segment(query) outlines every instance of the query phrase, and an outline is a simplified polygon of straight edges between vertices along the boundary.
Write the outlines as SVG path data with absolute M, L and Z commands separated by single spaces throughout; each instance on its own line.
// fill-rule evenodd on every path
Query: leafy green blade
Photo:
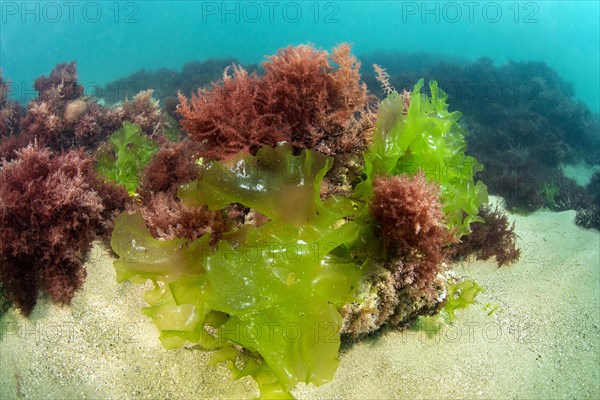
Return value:
M 341 251 L 357 240 L 359 229 L 356 223 L 345 219 L 355 210 L 350 201 L 334 198 L 322 202 L 319 194 L 322 179 L 330 166 L 329 158 L 308 150 L 295 157 L 288 145 L 261 149 L 256 157 L 242 156 L 232 164 L 212 163 L 198 179 L 180 189 L 180 195 L 188 204 L 208 206 L 215 209 L 234 202 L 252 207 L 270 217 L 270 221 L 258 227 L 245 227 L 243 235 L 228 234 L 214 246 L 208 248 L 209 238 L 205 236 L 191 242 L 180 240 L 159 241 L 152 238 L 140 214 L 123 214 L 116 220 L 111 245 L 121 258 L 114 263 L 119 279 L 151 279 L 156 287 L 145 295 L 149 306 L 143 310 L 153 321 L 161 333 L 160 338 L 166 348 L 180 347 L 187 342 L 197 343 L 207 348 L 223 348 L 222 357 L 236 377 L 246 374 L 255 377 L 264 396 L 276 395 L 285 398 L 298 382 L 321 384 L 331 380 L 337 367 L 342 317 L 337 309 L 352 300 L 362 278 L 362 270 Z M 233 344 L 261 357 L 248 362 L 247 368 L 236 368 L 235 358 L 241 356 L 232 349 Z M 304 203 L 297 207 L 290 197 Z
M 448 112 L 447 96 L 438 86 L 435 80 L 429 83 L 431 97 L 421 92 L 424 82 L 420 79 L 410 96 L 410 104 L 407 114 L 403 114 L 404 103 L 401 95 L 396 92 L 391 93 L 382 103 L 379 113 L 372 144 L 365 154 L 365 180 L 357 185 L 354 196 L 367 201 L 372 192 L 372 182 L 375 177 L 410 174 L 423 170 L 429 180 L 438 183 L 441 188 L 442 205 L 451 227 L 455 228 L 458 236 L 470 233 L 469 223 L 480 220 L 477 216 L 480 205 L 488 201 L 487 189 L 481 181 L 474 182 L 474 175 L 484 167 L 473 158 L 464 154 L 466 147 L 463 130 L 458 124 L 461 112 Z
M 108 141 L 111 145 L 110 149 L 108 148 L 102 148 L 97 155 L 96 170 L 108 180 L 120 184 L 126 188 L 130 194 L 134 194 L 138 187 L 141 173 L 145 167 L 150 161 L 158 150 L 157 144 L 141 134 L 141 126 L 128 122 L 124 122 L 122 127 L 109 137 Z

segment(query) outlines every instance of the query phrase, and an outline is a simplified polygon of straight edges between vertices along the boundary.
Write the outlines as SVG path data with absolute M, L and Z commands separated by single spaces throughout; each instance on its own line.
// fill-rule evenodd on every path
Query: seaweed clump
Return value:
M 587 203 L 587 207 L 582 207 L 577 211 L 576 218 L 576 224 L 585 228 L 592 228 L 600 230 L 600 171 L 594 174 L 586 187 L 586 192 L 588 201 Z
M 160 149 L 158 143 L 143 134 L 140 125 L 125 122 L 121 128 L 108 138 L 108 143 L 100 147 L 96 154 L 96 169 L 107 181 L 116 183 L 126 189 L 129 194 L 140 201 L 140 209 L 154 237 L 162 239 L 186 238 L 195 239 L 209 232 L 215 233 L 215 241 L 219 232 L 225 231 L 228 225 L 224 213 L 211 211 L 204 207 L 187 207 L 176 196 L 177 188 L 182 184 L 192 180 L 198 175 L 199 169 L 196 163 L 197 145 L 187 140 L 175 143 L 163 139 Z
M 142 172 L 158 150 L 155 143 L 141 134 L 141 129 L 140 125 L 124 122 L 122 128 L 113 133 L 108 139 L 110 146 L 105 146 L 98 151 L 97 156 L 97 171 L 112 182 L 115 182 L 126 188 L 130 194 L 134 194 L 139 186 L 139 182 Z
M 103 183 L 94 172 L 93 161 L 80 149 L 57 155 L 46 149 L 31 145 L 17 152 L 15 160 L 3 163 L 0 175 L 0 279 L 10 301 L 25 315 L 29 315 L 37 302 L 38 292 L 48 293 L 53 300 L 62 304 L 68 304 L 85 279 L 84 260 L 94 238 L 108 234 L 112 227 L 112 221 L 116 213 L 123 208 L 128 201 L 127 193 L 113 185 Z
M 447 246 L 457 240 L 455 234 L 448 226 L 442 207 L 439 185 L 427 181 L 424 173 L 420 172 L 413 176 L 407 175 L 375 178 L 373 192 L 368 211 L 373 218 L 375 236 L 381 238 L 383 247 L 381 253 L 373 256 L 372 265 L 362 282 L 355 301 L 344 306 L 341 311 L 344 318 L 343 334 L 348 337 L 356 338 L 378 330 L 384 325 L 397 326 L 408 326 L 417 316 L 437 313 L 443 304 L 440 300 L 443 296 L 448 265 L 448 255 Z
M 376 231 L 380 234 L 388 249 L 396 253 L 409 249 L 418 251 L 424 259 L 424 263 L 431 267 L 439 264 L 442 258 L 443 248 L 456 239 L 447 226 L 441 203 L 439 186 L 427 182 L 425 174 L 421 172 L 414 176 L 396 176 L 388 178 L 377 178 L 374 182 L 373 197 L 371 201 L 371 212 L 377 224 Z M 427 280 L 425 275 L 432 275 L 427 273 L 419 280 Z
M 436 59 L 426 55 L 379 54 L 369 60 L 387 64 L 390 84 L 400 88 L 411 88 L 421 77 L 434 78 L 449 94 L 448 101 L 451 107 L 463 111 L 465 124 L 470 134 L 466 136 L 468 153 L 486 165 L 487 170 L 480 173 L 491 193 L 504 197 L 507 209 L 529 212 L 544 207 L 561 210 L 572 209 L 578 211 L 577 225 L 593 227 L 595 205 L 589 203 L 584 188 L 565 178 L 561 165 L 576 164 L 583 161 L 592 166 L 600 165 L 600 119 L 585 104 L 575 99 L 573 87 L 543 62 L 511 62 L 497 67 L 489 57 L 472 62 Z M 377 90 L 375 76 L 367 74 L 365 80 L 373 91 Z
M 212 210 L 219 210 L 233 203 L 240 203 L 267 216 L 269 221 L 259 226 L 249 225 L 227 234 L 212 247 L 210 232 L 193 241 L 179 239 L 158 241 L 153 239 L 140 213 L 122 215 L 116 220 L 111 246 L 121 258 L 115 262 L 118 281 L 139 277 L 153 280 L 155 289 L 145 295 L 149 305 L 143 312 L 152 318 L 159 330 L 162 343 L 167 348 L 180 347 L 189 341 L 217 351 L 216 362 L 226 362 L 236 378 L 248 375 L 254 376 L 265 398 L 285 398 L 298 381 L 311 382 L 318 385 L 331 380 L 338 364 L 339 332 L 342 321 L 338 308 L 349 301 L 360 280 L 360 268 L 348 257 L 347 248 L 357 237 L 358 227 L 353 221 L 340 222 L 352 213 L 352 205 L 341 199 L 320 200 L 319 187 L 326 172 L 331 166 L 331 159 L 315 151 L 305 150 L 295 157 L 288 143 L 273 148 L 263 147 L 255 157 L 242 153 L 230 163 L 213 162 L 204 167 L 198 179 L 181 187 L 178 195 L 187 206 L 207 206 Z
M 109 104 L 124 102 L 142 90 L 152 89 L 154 97 L 163 105 L 164 111 L 172 117 L 178 117 L 176 107 L 179 102 L 176 93 L 181 92 L 187 95 L 195 91 L 200 87 L 206 87 L 221 78 L 226 67 L 235 64 L 240 64 L 236 59 L 230 58 L 226 59 L 209 59 L 202 62 L 192 61 L 185 63 L 180 70 L 161 68 L 155 71 L 141 70 L 135 72 L 130 75 L 108 83 L 94 95 L 101 97 Z M 246 70 L 253 71 L 257 67 L 253 65 L 247 65 Z
M 5 134 L 0 136 L 0 158 L 14 159 L 17 150 L 35 142 L 42 147 L 47 147 L 54 151 L 63 151 L 78 148 L 94 151 L 108 136 L 121 127 L 124 121 L 129 121 L 140 125 L 145 135 L 156 137 L 162 134 L 168 124 L 163 121 L 161 112 L 156 101 L 152 100 L 152 90 L 141 92 L 116 107 L 104 107 L 93 98 L 85 95 L 83 86 L 78 82 L 75 62 L 58 64 L 48 76 L 40 76 L 33 85 L 38 92 L 38 97 L 29 102 L 26 110 L 21 110 L 8 101 L 1 105 L 0 128 L 4 126 Z M 5 89 L 1 89 L 3 97 Z
M 486 186 L 475 177 L 483 166 L 465 153 L 465 143 L 458 112 L 449 112 L 445 94 L 434 81 L 429 83 L 430 97 L 423 93 L 421 80 L 410 94 L 391 91 L 381 105 L 371 144 L 367 141 L 372 129 L 356 120 L 367 107 L 363 84 L 335 86 L 335 82 L 358 82 L 357 64 L 344 45 L 334 51 L 332 58 L 339 68 L 332 68 L 327 54 L 306 45 L 282 50 L 264 65 L 266 73 L 262 79 L 235 66 L 233 76 L 225 74 L 223 83 L 200 91 L 189 100 L 180 95 L 183 127 L 198 146 L 200 158 L 191 169 L 178 167 L 192 164 L 194 151 L 175 145 L 165 147 L 141 179 L 142 207 L 118 217 L 110 244 L 119 257 L 115 262 L 118 282 L 151 280 L 154 288 L 146 293 L 144 314 L 152 318 L 165 348 L 180 347 L 190 343 L 216 350 L 213 363 L 225 362 L 235 378 L 252 375 L 265 398 L 287 398 L 297 382 L 322 384 L 334 377 L 342 335 L 357 337 L 375 331 L 386 325 L 404 327 L 421 315 L 438 313 L 447 301 L 450 246 L 472 232 L 472 224 L 486 221 L 478 212 L 487 200 Z M 163 240 L 157 240 L 144 214 L 147 198 L 154 198 L 168 207 L 199 207 L 231 221 L 237 209 L 244 222 L 212 229 L 210 218 L 202 222 L 208 226 L 196 236 L 184 234 L 191 226 L 182 226 L 182 231 L 159 229 Z M 342 177 L 351 170 L 335 169 L 336 162 L 357 151 L 359 175 L 350 180 Z M 464 295 L 471 304 L 478 290 L 453 291 L 453 301 Z M 359 183 L 340 192 L 330 187 L 355 180 Z M 185 161 L 178 165 L 178 155 L 184 155 Z
M 482 165 L 473 158 L 464 154 L 465 146 L 462 128 L 457 124 L 461 113 L 448 111 L 445 94 L 434 81 L 429 83 L 430 97 L 421 92 L 424 83 L 421 79 L 411 92 L 398 93 L 387 83 L 383 68 L 378 68 L 383 82 L 390 92 L 380 107 L 372 143 L 365 153 L 364 180 L 356 186 L 354 197 L 370 204 L 370 211 L 365 221 L 372 220 L 365 232 L 363 241 L 377 243 L 382 236 L 383 246 L 377 244 L 370 252 L 370 267 L 354 300 L 343 308 L 344 322 L 342 333 L 352 338 L 357 338 L 386 326 L 407 326 L 419 316 L 438 313 L 444 304 L 450 252 L 448 246 L 471 233 L 471 225 L 482 220 L 477 214 L 481 205 L 487 202 L 487 189 L 481 181 L 476 181 L 476 173 L 482 170 Z
M 483 220 L 471 223 L 472 233 L 463 237 L 460 243 L 453 245 L 451 251 L 453 260 L 462 260 L 473 254 L 477 260 L 487 260 L 494 257 L 499 267 L 510 264 L 518 260 L 520 255 L 520 251 L 516 245 L 516 235 L 514 229 L 514 224 L 510 224 L 506 215 L 497 207 L 493 208 L 486 204 L 482 204 L 478 215 Z
M 475 297 L 484 290 L 473 280 L 465 280 L 465 281 L 449 284 L 447 286 L 447 298 L 444 310 L 448 315 L 449 320 L 452 321 L 455 319 L 455 310 L 467 308 L 470 305 L 475 304 Z
M 187 206 L 177 198 L 177 191 L 180 186 L 197 178 L 201 170 L 196 161 L 199 157 L 199 145 L 187 139 L 177 143 L 167 143 L 160 148 L 154 157 L 146 167 L 141 177 L 139 191 L 141 202 L 140 210 L 153 236 L 157 238 L 169 240 L 179 238 L 196 239 L 208 233 L 216 240 L 220 237 L 220 233 L 228 230 L 228 220 L 222 211 L 210 211 L 205 206 L 191 207 Z
M 25 111 L 23 107 L 15 101 L 9 100 L 10 82 L 5 81 L 2 75 L 2 71 L 0 69 L 0 140 L 10 138 L 13 140 L 18 131 L 20 118 L 24 115 Z M 3 153 L 2 148 L 0 148 L 0 154 Z
M 21 119 L 25 113 L 25 109 L 18 103 L 9 99 L 10 86 L 10 82 L 5 81 L 0 70 L 0 159 L 4 158 L 6 155 L 11 154 L 18 145 L 17 137 L 19 130 L 19 124 Z
M 234 65 L 232 76 L 225 69 L 222 84 L 215 83 L 211 89 L 201 89 L 189 99 L 179 93 L 180 106 L 178 110 L 182 117 L 181 124 L 192 140 L 202 144 L 202 155 L 210 159 L 229 159 L 242 150 L 254 155 L 264 144 L 273 146 L 282 141 L 291 142 L 295 149 L 313 148 L 329 155 L 348 153 L 359 154 L 366 146 L 369 120 L 371 99 L 367 95 L 366 86 L 360 82 L 359 63 L 350 53 L 350 45 L 342 44 L 330 54 L 305 45 L 283 49 L 263 64 L 265 75 L 260 77 Z
M 0 78 L 0 159 L 4 159 L 0 173 L 0 279 L 10 301 L 25 315 L 29 315 L 36 304 L 38 293 L 46 291 L 55 302 L 68 304 L 83 282 L 86 274 L 82 264 L 94 238 L 106 236 L 111 230 L 113 217 L 131 201 L 126 191 L 96 175 L 93 158 L 89 156 L 104 140 L 126 120 L 138 123 L 146 136 L 159 137 L 164 131 L 160 111 L 149 90 L 116 107 L 107 108 L 85 95 L 83 86 L 78 82 L 75 62 L 58 64 L 49 75 L 38 78 L 33 85 L 39 94 L 24 109 L 8 99 L 9 84 Z

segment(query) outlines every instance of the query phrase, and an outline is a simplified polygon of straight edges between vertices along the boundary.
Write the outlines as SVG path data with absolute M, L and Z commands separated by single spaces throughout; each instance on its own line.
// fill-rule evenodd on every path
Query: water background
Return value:
M 582 100 L 596 113 L 600 108 L 600 56 L 600 6 L 598 1 L 268 1 L 10 1 L 0 0 L 0 65 L 4 76 L 12 81 L 11 96 L 24 103 L 36 96 L 31 86 L 36 77 L 49 73 L 56 63 L 77 60 L 80 81 L 90 88 L 125 76 L 140 69 L 179 68 L 187 61 L 234 57 L 244 63 L 259 62 L 283 46 L 309 42 L 320 48 L 330 49 L 339 42 L 351 42 L 358 56 L 378 51 L 423 52 L 471 60 L 488 55 L 497 65 L 509 61 L 544 61 L 557 71 L 562 78 L 574 84 L 576 97 Z

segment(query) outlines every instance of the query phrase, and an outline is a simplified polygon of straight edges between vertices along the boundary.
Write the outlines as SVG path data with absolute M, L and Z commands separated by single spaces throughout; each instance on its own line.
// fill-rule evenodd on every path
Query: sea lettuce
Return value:
M 461 113 L 448 111 L 446 96 L 434 82 L 430 82 L 431 98 L 421 93 L 423 80 L 413 90 L 407 114 L 403 114 L 405 101 L 400 94 L 393 92 L 382 102 L 372 143 L 365 155 L 364 180 L 356 186 L 352 199 L 334 196 L 321 201 L 320 192 L 323 179 L 333 161 L 317 151 L 306 149 L 295 155 L 290 144 L 261 148 L 255 156 L 241 153 L 231 161 L 202 164 L 199 178 L 180 187 L 177 195 L 188 206 L 205 206 L 216 211 L 236 202 L 266 216 L 267 222 L 259 226 L 245 225 L 235 231 L 226 233 L 215 243 L 208 234 L 192 241 L 181 239 L 162 241 L 153 239 L 140 213 L 120 215 L 116 221 L 111 246 L 120 258 L 114 262 L 118 280 L 152 281 L 155 287 L 144 295 L 148 306 L 143 311 L 157 326 L 164 348 L 176 348 L 191 342 L 215 351 L 212 363 L 225 363 L 236 378 L 252 375 L 265 398 L 287 398 L 297 382 L 321 384 L 331 380 L 337 367 L 342 319 L 338 309 L 352 302 L 371 258 L 381 256 L 380 237 L 376 235 L 368 206 L 375 177 L 416 173 L 420 169 L 440 185 L 443 208 L 450 226 L 460 235 L 469 234 L 469 223 L 477 220 L 478 207 L 487 200 L 487 189 L 473 177 L 482 167 L 476 160 L 464 154 L 465 144 L 463 132 L 457 122 Z M 449 302 L 448 314 L 474 299 L 477 287 L 458 287 Z
M 118 183 L 126 188 L 130 194 L 134 194 L 139 184 L 140 176 L 145 166 L 154 156 L 158 149 L 157 145 L 152 141 L 141 134 L 141 127 L 137 124 L 133 124 L 126 121 L 121 128 L 111 135 L 108 140 L 110 147 L 104 147 L 97 153 L 97 163 L 96 167 L 97 171 L 109 181 Z
M 455 318 L 455 311 L 459 309 L 464 309 L 471 305 L 475 304 L 475 299 L 478 294 L 484 291 L 474 280 L 467 280 L 447 285 L 447 298 L 444 310 L 448 315 L 450 321 L 452 322 Z
M 293 156 L 291 144 L 282 142 L 277 148 L 266 146 L 259 151 L 256 157 L 243 153 L 227 165 L 215 161 L 202 169 L 202 178 L 182 186 L 177 195 L 189 206 L 207 205 L 214 210 L 220 209 L 231 203 L 241 203 L 262 213 L 271 219 L 291 224 L 298 227 L 328 226 L 342 216 L 331 211 L 320 200 L 320 184 L 325 174 L 331 167 L 332 159 L 316 151 L 306 150 L 299 156 Z M 343 201 L 341 199 L 331 199 L 330 203 Z M 340 208 L 339 203 L 336 208 Z
M 298 381 L 321 385 L 332 379 L 337 366 L 342 318 L 337 309 L 352 301 L 362 276 L 362 269 L 347 254 L 359 231 L 357 223 L 346 219 L 353 211 L 351 204 L 335 197 L 322 202 L 319 193 L 321 182 L 331 163 L 330 159 L 310 149 L 294 156 L 288 143 L 275 148 L 265 147 L 256 156 L 242 155 L 228 163 L 213 162 L 205 167 L 197 180 L 182 187 L 179 194 L 187 205 L 206 205 L 216 210 L 234 202 L 251 207 L 269 217 L 269 221 L 259 227 L 246 225 L 211 246 L 208 234 L 190 243 L 181 239 L 159 241 L 152 238 L 140 213 L 122 215 L 116 220 L 111 245 L 120 258 L 114 262 L 118 280 L 153 281 L 154 289 L 146 293 L 147 308 L 143 312 L 152 319 L 159 330 L 162 343 L 167 348 L 179 347 L 189 342 L 218 350 L 213 362 L 226 362 L 236 378 L 247 375 L 255 377 L 264 398 L 286 397 Z
M 415 173 L 419 170 L 423 170 L 429 180 L 438 183 L 441 187 L 442 204 L 450 225 L 460 236 L 470 233 L 469 223 L 482 220 L 477 217 L 480 205 L 487 202 L 487 189 L 481 181 L 475 182 L 474 175 L 484 167 L 472 157 L 464 154 L 465 146 L 464 132 L 458 123 L 461 112 L 448 112 L 447 97 L 434 80 L 429 83 L 431 97 L 421 92 L 424 82 L 422 78 L 415 86 L 411 94 L 408 112 L 404 115 L 405 102 L 402 95 L 393 91 L 381 104 L 372 143 L 364 156 L 365 162 L 365 180 L 357 185 L 355 192 L 356 196 L 366 201 L 372 192 L 372 182 L 375 177 L 381 175 L 388 176 Z

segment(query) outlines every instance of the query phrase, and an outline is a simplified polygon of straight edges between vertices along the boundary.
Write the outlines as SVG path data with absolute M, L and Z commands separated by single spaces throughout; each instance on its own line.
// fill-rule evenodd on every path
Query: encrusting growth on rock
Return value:
M 344 320 L 343 334 L 356 337 L 375 331 L 385 324 L 406 326 L 418 316 L 437 312 L 442 305 L 445 282 L 444 274 L 447 269 L 447 246 L 457 240 L 455 236 L 445 223 L 445 215 L 442 210 L 439 186 L 428 182 L 423 171 L 413 176 L 380 177 L 375 179 L 370 209 L 376 225 L 375 230 L 376 235 L 382 238 L 385 250 L 380 260 L 376 260 L 373 266 L 365 277 L 357 296 L 360 301 L 349 304 L 342 309 Z

